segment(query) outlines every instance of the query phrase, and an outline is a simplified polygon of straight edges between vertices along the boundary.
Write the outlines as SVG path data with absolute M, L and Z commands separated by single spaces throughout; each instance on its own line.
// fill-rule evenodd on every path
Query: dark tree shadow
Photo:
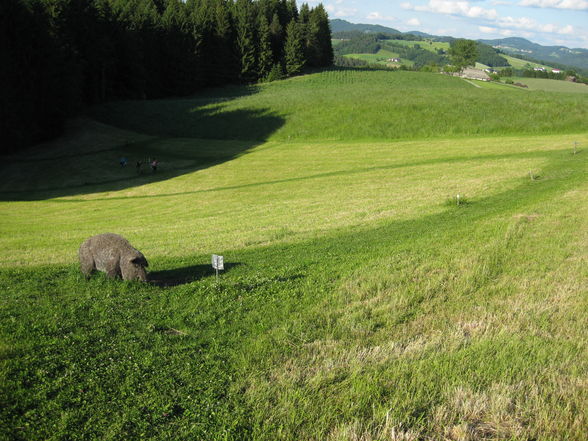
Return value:
M 50 152 L 41 156 L 26 152 L 0 161 L 0 201 L 38 200 L 108 191 L 116 191 L 160 181 L 216 165 L 234 158 L 262 143 L 284 124 L 284 119 L 267 109 L 226 109 L 227 103 L 241 96 L 257 93 L 255 87 L 232 86 L 224 88 L 208 90 L 197 96 L 178 99 L 131 101 L 108 103 L 89 110 L 89 116 L 95 121 L 143 135 L 143 139 L 133 142 L 124 142 L 111 148 L 97 149 L 82 145 L 52 156 Z M 149 158 L 157 158 L 159 164 L 156 171 L 151 170 Z M 128 159 L 127 167 L 120 167 L 119 162 L 123 157 Z M 80 143 L 91 143 L 87 136 L 80 136 Z M 142 162 L 141 168 L 136 167 L 137 160 Z
M 215 271 L 209 263 L 205 265 L 194 265 L 178 268 L 149 272 L 148 275 L 148 282 L 154 285 L 163 288 L 173 287 L 194 282 L 206 277 L 214 275 Z M 232 263 L 224 263 L 224 271 L 221 271 L 221 274 L 227 273 L 238 266 L 242 264 L 238 262 Z

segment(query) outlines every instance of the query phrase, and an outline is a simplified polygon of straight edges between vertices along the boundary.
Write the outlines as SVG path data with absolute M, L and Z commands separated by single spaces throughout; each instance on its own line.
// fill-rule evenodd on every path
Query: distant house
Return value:
M 401 59 L 400 61 L 400 58 L 390 58 L 386 61 L 391 62 L 400 63 Z
M 465 68 L 461 73 L 459 76 L 466 79 L 478 80 L 483 81 L 489 81 L 491 80 L 487 73 L 480 69 L 470 68 Z
M 558 69 L 552 69 L 552 73 L 557 74 L 562 73 L 562 70 Z
M 545 68 L 541 67 L 536 67 L 535 66 L 534 71 L 538 71 L 545 72 L 546 70 Z

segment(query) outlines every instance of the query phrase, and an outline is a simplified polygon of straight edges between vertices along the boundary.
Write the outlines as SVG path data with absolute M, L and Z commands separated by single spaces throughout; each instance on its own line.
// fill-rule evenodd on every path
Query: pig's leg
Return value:
M 85 250 L 80 250 L 80 267 L 81 271 L 88 280 L 92 272 L 96 269 L 94 260 L 92 256 Z
M 106 266 L 105 271 L 108 277 L 113 278 L 117 278 L 115 277 L 120 276 L 120 272 L 119 263 L 118 261 L 113 261 L 112 263 L 108 263 Z

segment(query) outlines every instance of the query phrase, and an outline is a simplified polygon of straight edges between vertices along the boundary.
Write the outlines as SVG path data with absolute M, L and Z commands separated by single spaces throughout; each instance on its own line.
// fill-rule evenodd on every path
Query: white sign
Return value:
M 212 267 L 217 270 L 224 270 L 224 260 L 223 256 L 222 256 L 214 254 L 212 256 Z

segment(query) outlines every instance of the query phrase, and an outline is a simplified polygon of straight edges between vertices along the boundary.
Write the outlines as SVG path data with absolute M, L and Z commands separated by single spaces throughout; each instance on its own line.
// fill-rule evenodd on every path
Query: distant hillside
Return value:
M 520 37 L 510 37 L 510 38 L 490 40 L 480 39 L 479 42 L 492 46 L 499 49 L 505 53 L 519 58 L 551 65 L 561 68 L 572 67 L 581 69 L 584 74 L 588 68 L 588 49 L 577 48 L 571 49 L 564 46 L 543 46 Z M 346 32 L 379 33 L 397 35 L 411 34 L 422 38 L 426 38 L 441 42 L 450 42 L 455 38 L 448 36 L 437 36 L 428 34 L 418 31 L 413 31 L 406 33 L 402 33 L 396 29 L 379 25 L 365 24 L 355 24 L 339 19 L 330 20 L 331 29 L 333 33 Z
M 526 57 L 541 61 L 579 67 L 579 68 L 588 69 L 588 50 L 579 48 L 571 49 L 564 46 L 544 46 L 534 43 L 523 38 L 510 38 L 491 40 L 477 40 L 497 48 L 506 53 L 518 56 Z
M 332 33 L 343 32 L 358 31 L 356 32 L 373 33 L 400 34 L 401 32 L 395 29 L 379 25 L 363 24 L 356 24 L 348 22 L 344 20 L 338 19 L 330 20 L 330 25 Z

